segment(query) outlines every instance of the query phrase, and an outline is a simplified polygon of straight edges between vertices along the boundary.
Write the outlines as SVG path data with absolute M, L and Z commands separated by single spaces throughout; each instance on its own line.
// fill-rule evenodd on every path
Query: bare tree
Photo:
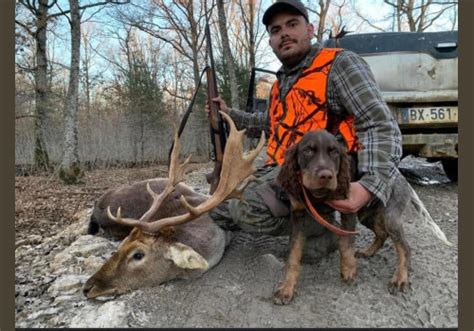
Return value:
M 255 0 L 237 0 L 236 2 L 240 10 L 240 15 L 239 19 L 243 29 L 243 37 L 239 32 L 236 36 L 238 40 L 241 44 L 246 55 L 247 67 L 249 70 L 256 66 L 256 59 L 257 47 L 262 39 L 262 34 L 259 35 L 259 31 L 258 27 L 261 23 L 257 21 L 258 7 Z
M 48 21 L 52 18 L 48 13 L 49 9 L 54 5 L 56 1 L 42 0 L 32 2 L 25 0 L 19 0 L 18 3 L 28 10 L 31 17 L 22 21 L 16 20 L 16 24 L 22 27 L 24 31 L 34 38 L 35 42 L 35 65 L 33 64 L 34 77 L 35 81 L 35 137 L 34 160 L 34 166 L 41 169 L 45 169 L 49 168 L 49 158 L 45 144 L 46 118 L 49 106 L 48 103 L 48 86 L 47 71 L 48 67 L 47 58 L 47 31 Z
M 68 19 L 71 29 L 71 56 L 69 82 L 66 98 L 65 107 L 65 126 L 64 149 L 59 171 L 59 176 L 62 181 L 67 184 L 73 184 L 78 182 L 82 176 L 83 171 L 81 170 L 78 153 L 78 127 L 77 123 L 79 104 L 79 85 L 80 63 L 81 35 L 81 10 L 85 10 L 89 8 L 107 5 L 108 4 L 125 4 L 129 1 L 118 1 L 110 0 L 103 2 L 91 3 L 80 7 L 79 0 L 69 0 L 69 11 L 61 11 L 56 14 L 63 14 Z M 66 16 L 68 13 L 70 17 Z
M 378 25 L 376 21 L 368 17 L 364 14 L 358 9 L 354 6 L 353 5 L 353 9 L 357 17 L 362 21 L 359 25 L 363 25 L 366 24 L 373 28 L 373 29 L 377 30 L 381 32 L 385 32 L 387 29 L 383 27 Z M 394 10 L 395 10 L 395 14 L 391 16 L 393 20 L 395 18 L 399 19 L 401 17 L 397 14 L 398 10 L 397 6 Z M 392 27 L 392 32 L 394 29 L 392 25 Z M 397 0 L 398 2 L 401 0 Z M 386 20 L 386 17 L 385 19 L 382 20 Z
M 335 4 L 335 10 L 336 8 L 334 15 L 332 15 L 330 19 L 331 23 L 331 26 L 332 34 L 336 36 L 343 31 L 345 24 L 346 15 L 345 14 L 345 10 L 347 9 L 346 0 L 342 0 L 337 4 Z
M 457 14 L 458 0 L 383 0 L 383 3 L 379 2 L 375 2 L 378 6 L 382 5 L 381 9 L 391 8 L 393 10 L 386 15 L 376 18 L 370 17 L 360 9 L 357 8 L 358 0 L 352 0 L 352 9 L 361 21 L 360 26 L 365 25 L 369 25 L 370 27 L 379 31 L 399 31 L 422 32 L 439 23 L 444 25 L 442 29 L 446 29 L 446 20 L 449 20 L 452 30 L 457 26 Z M 388 21 L 391 24 L 387 25 Z
M 223 0 L 217 0 L 218 18 L 218 22 L 221 38 L 223 49 L 223 56 L 226 67 L 229 77 L 230 83 L 231 103 L 232 107 L 238 109 L 239 107 L 239 91 L 233 57 L 230 47 L 229 39 L 227 31 L 227 22 Z M 250 3 L 253 1 L 249 1 Z
M 103 68 L 99 71 L 97 67 L 93 72 L 94 63 L 94 59 L 96 56 L 93 44 L 95 25 L 94 23 L 86 24 L 83 23 L 81 29 L 81 43 L 82 47 L 81 66 L 81 73 L 80 77 L 85 96 L 85 108 L 87 117 L 90 117 L 92 110 L 92 93 L 94 88 L 98 83 L 107 67 Z
M 197 13 L 195 9 L 196 5 L 196 1 L 173 0 L 169 1 L 161 0 L 150 0 L 148 5 L 134 3 L 133 6 L 136 9 L 132 12 L 121 12 L 118 19 L 125 23 L 137 28 L 166 43 L 169 45 L 192 63 L 193 80 L 196 86 L 199 79 L 200 73 L 200 53 L 204 40 L 203 20 L 204 22 L 204 9 L 199 7 Z
M 401 8 L 402 0 L 397 0 L 397 2 L 395 8 L 394 7 L 396 17 L 397 27 L 397 31 L 400 32 L 401 32 L 402 25 L 401 16 Z
M 458 6 L 453 6 L 452 14 L 450 18 L 451 22 L 451 30 L 455 30 L 457 29 L 458 17 Z
M 191 63 L 192 73 L 192 78 L 195 89 L 198 85 L 202 64 L 204 59 L 203 55 L 205 8 L 201 5 L 201 1 L 189 0 L 151 0 L 146 3 L 133 3 L 134 12 L 121 12 L 118 18 L 125 23 L 137 28 L 164 42 L 177 52 L 185 59 Z M 185 139 L 193 156 L 195 161 L 204 161 L 208 160 L 210 149 L 210 141 L 208 131 L 208 120 L 204 111 L 195 111 L 189 123 L 185 134 L 192 134 L 192 139 Z
M 402 31 L 403 18 L 404 20 L 405 18 L 408 25 L 409 31 L 415 32 L 423 32 L 431 26 L 448 10 L 458 6 L 458 1 L 442 0 L 437 1 L 435 0 L 384 0 L 384 3 L 395 8 L 395 14 L 397 18 L 398 31 Z
M 261 15 L 263 11 L 261 7 L 266 2 L 255 0 L 229 0 L 224 7 L 227 24 L 227 32 L 233 60 L 232 66 L 235 70 L 238 88 L 238 95 L 243 96 L 248 94 L 248 88 L 253 88 L 248 85 L 250 76 L 251 69 L 255 67 L 267 68 L 268 66 L 273 64 L 275 58 L 267 44 L 268 36 L 264 26 L 261 22 Z M 224 46 L 220 37 L 216 49 L 217 56 L 215 56 L 218 71 L 218 82 L 221 90 L 220 93 L 226 100 L 232 100 L 230 91 L 232 88 L 230 85 L 230 78 L 226 70 L 221 69 L 226 65 Z M 240 97 L 238 101 L 239 103 L 238 109 L 244 109 L 247 99 Z M 233 108 L 236 101 L 233 101 Z M 216 29 L 215 32 L 221 32 Z
M 187 67 L 183 65 L 183 61 L 180 61 L 179 53 L 174 50 L 172 50 L 164 55 L 163 63 L 169 69 L 163 72 L 163 84 L 164 90 L 172 99 L 172 103 L 174 111 L 168 110 L 168 116 L 178 118 L 177 116 L 183 113 L 186 108 L 186 103 L 190 101 L 188 95 L 192 94 L 191 90 L 186 83 L 185 74 Z
M 34 164 L 36 168 L 49 169 L 49 158 L 46 147 L 45 141 L 47 122 L 47 115 L 51 106 L 49 100 L 50 87 L 48 80 L 47 31 L 48 31 L 48 23 L 57 18 L 70 13 L 70 10 L 64 11 L 59 7 L 57 0 L 40 0 L 36 1 L 22 0 L 18 0 L 18 4 L 28 11 L 30 17 L 25 17 L 24 20 L 16 19 L 15 23 L 19 26 L 29 35 L 35 40 L 35 49 L 34 62 L 30 69 L 34 72 L 35 88 L 35 135 Z M 110 0 L 106 0 L 92 5 L 87 5 L 79 8 L 79 10 L 94 6 L 103 5 L 117 2 Z M 59 10 L 52 13 L 52 8 L 56 6 Z
M 79 0 L 69 0 L 70 10 L 70 17 L 69 21 L 71 28 L 71 56 L 70 69 L 69 84 L 66 97 L 65 108 L 65 126 L 64 149 L 63 156 L 59 171 L 59 176 L 62 181 L 68 184 L 77 183 L 81 176 L 82 171 L 79 164 L 78 149 L 77 124 L 78 102 L 78 91 L 79 79 L 80 57 L 81 27 L 81 17 L 79 7 Z
M 319 9 L 312 9 L 312 7 L 308 3 L 307 7 L 308 11 L 316 14 L 317 18 L 316 34 L 316 38 L 319 43 L 323 41 L 323 37 L 325 32 L 327 31 L 326 22 L 329 10 L 332 0 L 319 0 L 318 5 Z

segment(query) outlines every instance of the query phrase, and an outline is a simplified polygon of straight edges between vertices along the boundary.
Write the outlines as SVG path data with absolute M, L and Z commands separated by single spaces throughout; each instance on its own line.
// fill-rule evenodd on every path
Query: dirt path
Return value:
M 437 223 L 453 243 L 453 247 L 446 247 L 421 225 L 411 209 L 405 214 L 407 239 L 412 249 L 411 274 L 411 289 L 407 294 L 389 295 L 387 285 L 394 271 L 396 257 L 390 241 L 372 258 L 359 260 L 358 278 L 354 284 L 346 285 L 340 280 L 338 254 L 334 253 L 316 264 L 306 264 L 303 268 L 296 298 L 289 306 L 275 306 L 271 301 L 272 293 L 280 276 L 287 247 L 287 238 L 263 236 L 257 238 L 244 233 L 237 234 L 219 264 L 199 279 L 173 281 L 157 287 L 140 290 L 106 301 L 88 301 L 80 294 L 80 285 L 91 272 L 80 270 L 76 280 L 61 287 L 56 286 L 64 275 L 82 267 L 74 259 L 60 263 L 68 272 L 59 270 L 54 274 L 47 273 L 54 260 L 65 248 L 73 246 L 77 238 L 71 235 L 50 241 L 37 237 L 38 243 L 24 244 L 17 249 L 17 326 L 25 327 L 90 326 L 131 327 L 457 327 L 458 310 L 457 227 L 457 185 L 447 181 L 439 167 L 412 162 L 406 170 L 407 176 L 420 183 L 413 186 Z M 364 246 L 373 236 L 360 225 L 361 234 L 355 243 L 359 247 Z M 108 255 L 114 246 L 98 238 L 86 239 L 107 247 Z M 32 235 L 18 227 L 22 239 Z M 103 318 L 108 312 L 112 315 L 109 320 Z
M 188 281 L 177 281 L 133 295 L 126 299 L 132 308 L 147 312 L 145 321 L 130 324 L 137 327 L 156 325 L 164 327 L 386 327 L 457 327 L 457 249 L 446 247 L 415 221 L 406 225 L 407 238 L 412 248 L 411 277 L 411 289 L 407 294 L 389 295 L 387 285 L 393 273 L 396 262 L 396 257 L 391 243 L 387 243 L 373 258 L 359 261 L 359 274 L 355 284 L 347 285 L 341 282 L 339 274 L 339 259 L 336 253 L 316 264 L 304 265 L 296 299 L 288 306 L 276 306 L 271 303 L 272 293 L 281 273 L 283 261 L 280 257 L 285 254 L 286 241 L 281 238 L 264 237 L 256 238 L 241 233 L 233 242 L 219 265 L 198 280 Z M 440 226 L 457 247 L 456 185 L 444 185 L 437 187 L 416 187 L 417 192 L 423 197 Z M 362 227 L 362 235 L 356 243 L 361 247 L 372 235 Z

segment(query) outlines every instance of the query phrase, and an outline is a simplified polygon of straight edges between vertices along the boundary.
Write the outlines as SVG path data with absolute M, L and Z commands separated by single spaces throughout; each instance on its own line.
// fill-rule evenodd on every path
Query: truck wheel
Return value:
M 447 158 L 441 160 L 442 165 L 445 172 L 448 178 L 453 182 L 457 182 L 458 178 L 458 159 L 456 158 Z

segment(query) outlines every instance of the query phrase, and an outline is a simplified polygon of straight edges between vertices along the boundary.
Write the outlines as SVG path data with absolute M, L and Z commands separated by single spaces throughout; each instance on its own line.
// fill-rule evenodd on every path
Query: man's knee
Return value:
M 241 230 L 251 233 L 274 235 L 285 235 L 289 234 L 289 215 L 285 216 L 275 217 L 267 206 L 262 202 L 255 199 L 244 200 L 233 199 L 223 203 L 209 213 L 211 217 L 221 228 L 232 231 Z
M 219 226 L 227 230 L 242 230 L 246 232 L 273 235 L 284 235 L 289 234 L 289 213 L 289 201 L 280 201 L 278 194 L 274 188 L 278 186 L 275 180 L 279 170 L 277 167 L 262 168 L 258 170 L 258 181 L 251 184 L 245 190 L 241 199 L 234 199 L 224 202 L 210 212 L 210 215 Z

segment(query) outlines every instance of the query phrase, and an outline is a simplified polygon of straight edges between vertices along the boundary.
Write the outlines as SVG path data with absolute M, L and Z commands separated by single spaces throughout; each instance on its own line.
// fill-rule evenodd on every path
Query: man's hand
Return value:
M 218 103 L 218 108 L 222 111 L 226 113 L 229 113 L 229 109 L 224 100 L 219 96 L 216 97 L 211 100 L 216 103 Z M 206 101 L 205 110 L 208 115 L 210 112 L 210 108 L 207 101 Z
M 342 200 L 336 200 L 326 201 L 326 205 L 327 204 L 333 208 L 343 213 L 355 213 L 363 207 L 369 202 L 373 195 L 373 194 L 366 190 L 364 186 L 357 182 L 351 182 L 349 192 L 348 199 Z

